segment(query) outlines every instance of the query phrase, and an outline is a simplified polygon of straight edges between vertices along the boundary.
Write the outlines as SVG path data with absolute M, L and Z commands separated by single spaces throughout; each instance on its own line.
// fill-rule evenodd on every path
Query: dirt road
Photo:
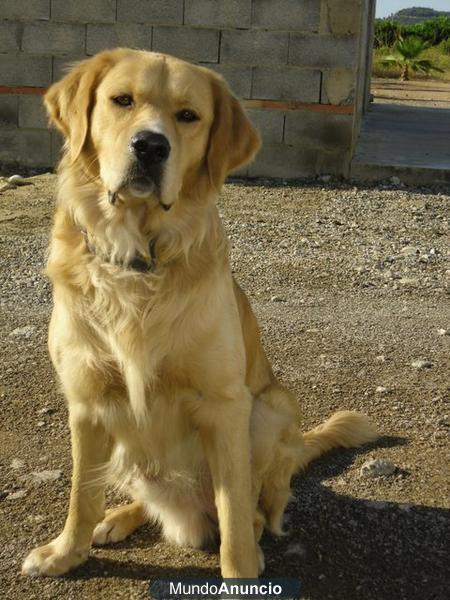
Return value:
M 383 436 L 377 443 L 358 451 L 341 451 L 322 459 L 294 481 L 294 496 L 286 517 L 287 536 L 275 539 L 267 535 L 262 539 L 267 561 L 266 576 L 287 575 L 299 577 L 305 600 L 443 600 L 448 592 L 448 559 L 445 542 L 449 532 L 449 501 L 446 472 L 448 449 L 450 311 L 446 288 L 450 274 L 448 234 L 449 196 L 442 193 L 383 187 L 368 188 L 320 183 L 296 187 L 226 186 L 219 206 L 233 242 L 233 268 L 260 319 L 265 344 L 278 376 L 295 392 L 303 408 L 305 430 L 317 424 L 338 408 L 363 410 L 373 418 Z M 61 531 L 69 493 L 70 461 L 66 408 L 53 376 L 46 348 L 46 332 L 51 305 L 50 288 L 41 273 L 51 217 L 55 178 L 49 175 L 33 178 L 33 185 L 0 193 L 0 250 L 2 367 L 0 385 L 0 587 L 2 599 L 76 599 L 147 598 L 148 581 L 160 576 L 218 574 L 217 553 L 173 548 L 161 540 L 157 530 L 149 525 L 118 545 L 94 550 L 88 564 L 59 580 L 22 578 L 18 572 L 25 553 Z M 371 478 L 360 476 L 361 465 L 369 458 L 387 458 L 397 467 L 393 475 Z M 108 495 L 109 506 L 121 501 L 112 491 Z
M 450 82 L 438 80 L 418 80 L 402 81 L 398 79 L 373 78 L 371 84 L 371 92 L 375 98 L 376 102 L 392 104 L 397 104 L 415 106 L 420 106 L 434 108 L 443 108 L 450 109 Z

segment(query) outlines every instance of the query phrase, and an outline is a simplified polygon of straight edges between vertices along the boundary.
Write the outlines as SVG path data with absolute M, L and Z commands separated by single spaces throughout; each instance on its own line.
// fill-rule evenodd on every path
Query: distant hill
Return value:
M 387 19 L 396 21 L 405 25 L 412 25 L 441 16 L 450 17 L 450 11 L 438 11 L 430 8 L 416 7 L 411 8 L 403 9 L 387 17 Z

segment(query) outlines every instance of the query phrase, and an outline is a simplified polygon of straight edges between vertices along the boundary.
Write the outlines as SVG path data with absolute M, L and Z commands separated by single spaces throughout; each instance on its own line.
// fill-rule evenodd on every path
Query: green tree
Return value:
M 401 34 L 401 24 L 391 20 L 375 19 L 374 40 L 374 47 L 376 48 L 388 46 L 389 47 L 393 46 L 398 40 Z
M 441 69 L 434 65 L 429 60 L 419 58 L 423 51 L 428 48 L 428 44 L 419 38 L 415 37 L 407 37 L 409 38 L 399 40 L 395 45 L 393 54 L 384 57 L 382 64 L 386 66 L 390 66 L 394 65 L 401 68 L 401 79 L 405 81 L 409 80 L 410 71 L 419 72 L 427 74 L 432 70 L 443 72 Z

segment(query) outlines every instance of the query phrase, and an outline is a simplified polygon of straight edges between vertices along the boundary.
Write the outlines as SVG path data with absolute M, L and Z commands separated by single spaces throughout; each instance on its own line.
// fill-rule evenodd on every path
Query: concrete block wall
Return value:
M 57 158 L 57 134 L 48 131 L 40 97 L 47 87 L 61 76 L 65 64 L 105 49 L 121 45 L 164 52 L 207 66 L 223 74 L 236 94 L 243 99 L 251 117 L 261 130 L 264 146 L 256 162 L 240 174 L 255 176 L 297 178 L 325 173 L 347 176 L 356 120 L 354 106 L 363 41 L 360 34 L 368 0 L 0 0 L 0 162 L 40 167 L 52 166 Z

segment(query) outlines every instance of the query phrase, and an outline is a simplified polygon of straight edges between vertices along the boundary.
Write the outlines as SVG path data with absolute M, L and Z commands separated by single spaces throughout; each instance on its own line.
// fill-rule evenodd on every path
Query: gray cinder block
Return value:
M 252 97 L 262 99 L 291 100 L 295 100 L 310 103 L 319 102 L 320 96 L 321 74 L 319 70 L 305 69 L 287 66 L 275 68 L 255 67 L 253 70 Z
M 356 61 L 357 51 L 356 36 L 350 36 L 338 37 L 326 35 L 307 35 L 294 33 L 290 35 L 289 50 L 289 64 L 307 67 L 325 68 L 343 66 L 350 68 L 354 66 Z
M 247 112 L 251 120 L 261 133 L 263 144 L 277 143 L 281 143 L 283 138 L 284 118 L 284 112 L 280 110 L 258 109 L 247 109 Z
M 82 23 L 97 22 L 115 22 L 116 10 L 116 0 L 51 0 L 51 14 L 52 20 L 58 21 L 69 22 L 73 21 Z
M 120 23 L 115 25 L 91 24 L 87 24 L 87 33 L 86 50 L 88 55 L 92 55 L 102 50 L 121 46 L 135 48 L 150 50 L 152 46 L 152 27 L 144 24 Z
M 20 50 L 21 27 L 20 23 L 4 21 L 3 23 L 0 23 L 0 52 L 14 52 Z
M 23 128 L 30 128 L 45 129 L 48 123 L 45 109 L 43 103 L 43 99 L 41 95 L 23 95 L 19 97 L 19 126 Z
M 183 22 L 183 2 L 179 0 L 117 0 L 117 20 L 125 22 L 144 23 L 167 25 L 181 25 Z
M 85 26 L 80 24 L 74 24 L 52 23 L 31 23 L 25 25 L 22 42 L 22 50 L 26 52 L 59 55 L 67 55 L 84 52 L 85 48 Z
M 251 22 L 252 0 L 228 0 L 224 1 L 214 0 L 185 0 L 184 24 L 202 27 L 225 28 L 243 28 L 250 27 Z
M 0 15 L 2 19 L 21 20 L 48 20 L 50 17 L 50 4 L 49 0 L 0 0 Z
M 84 55 L 79 55 L 68 56 L 60 57 L 53 57 L 53 61 L 52 80 L 55 82 L 62 78 L 72 67 L 76 63 L 88 57 Z
M 318 158 L 316 166 L 316 171 L 317 175 L 325 174 L 338 176 L 341 177 L 349 177 L 351 158 L 350 150 L 338 151 L 323 150 L 318 154 Z
M 226 30 L 222 32 L 221 51 L 221 63 L 229 63 L 259 65 L 278 65 L 287 63 L 288 49 L 288 38 L 289 34 L 286 32 L 279 32 L 247 30 L 237 31 Z
M 307 31 L 314 32 L 319 30 L 320 18 L 320 0 L 253 0 L 252 17 L 252 26 L 270 29 L 279 29 L 289 31 Z
M 241 98 L 250 98 L 251 92 L 252 69 L 250 66 L 236 65 L 210 64 L 205 66 L 214 70 L 222 75 L 226 80 L 235 95 Z
M 0 125 L 9 125 L 18 126 L 18 98 L 16 95 L 4 94 L 6 95 L 1 94 L 0 97 Z
M 304 144 L 325 149 L 345 149 L 350 148 L 352 136 L 353 115 L 337 114 L 325 112 L 316 112 L 304 110 L 297 111 L 289 111 L 286 116 L 284 143 L 294 145 L 302 145 Z
M 249 166 L 248 172 L 249 176 L 270 177 L 292 179 L 310 177 L 316 175 L 316 167 L 319 150 L 316 148 L 310 148 L 285 145 L 287 144 L 264 144 L 254 163 Z
M 343 105 L 348 105 L 354 103 L 356 76 L 355 74 L 351 69 L 339 68 L 323 71 L 322 92 L 322 103 L 326 104 Z
M 24 54 L 14 54 L 0 54 L 0 79 L 2 85 L 11 86 L 34 86 L 43 87 L 49 85 L 51 81 L 52 69 L 52 60 L 50 56 L 35 56 Z
M 207 29 L 198 29 L 179 27 L 154 27 L 152 50 L 174 55 L 184 59 L 200 62 L 207 62 L 214 63 L 218 62 L 219 40 L 219 31 Z
M 361 16 L 362 0 L 352 0 L 350 9 L 349 0 L 326 0 L 324 7 L 323 21 L 321 31 L 327 32 L 338 35 L 357 34 L 361 26 Z
M 254 163 L 249 166 L 248 172 L 249 176 L 274 177 L 286 179 L 297 179 L 314 177 L 320 174 L 328 174 L 347 177 L 349 172 L 350 158 L 349 152 L 335 151 L 328 151 L 312 146 L 294 146 L 283 144 L 266 144 L 262 148 Z
M 40 166 L 47 167 L 52 164 L 51 149 L 51 135 L 49 131 L 43 130 L 34 130 L 15 128 L 0 128 L 0 162 L 9 163 L 17 163 L 28 166 Z

